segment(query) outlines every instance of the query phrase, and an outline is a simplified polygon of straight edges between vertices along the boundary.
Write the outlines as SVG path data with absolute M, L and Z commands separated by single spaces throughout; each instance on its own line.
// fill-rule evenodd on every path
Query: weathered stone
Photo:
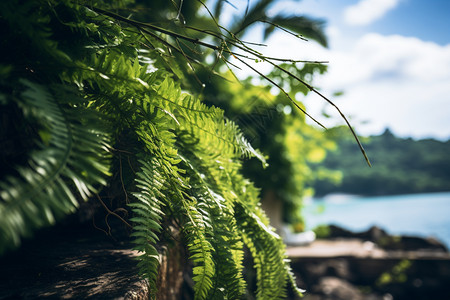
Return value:
M 131 250 L 133 246 L 128 239 L 118 242 L 99 231 L 92 228 L 85 229 L 81 227 L 74 231 L 74 228 L 68 229 L 50 230 L 44 234 L 40 234 L 32 241 L 28 241 L 18 250 L 0 258 L 0 299 L 104 299 L 147 300 L 150 293 L 147 282 L 138 276 L 138 270 L 136 257 L 140 254 L 136 251 Z M 179 244 L 175 243 L 162 249 L 160 270 L 158 280 L 159 289 L 157 293 L 157 299 L 177 299 L 180 293 L 185 265 L 184 253 Z
M 314 287 L 313 292 L 324 296 L 322 299 L 345 300 L 350 300 L 348 299 L 356 300 L 360 300 L 364 299 L 364 295 L 358 290 L 358 288 L 346 281 L 336 277 L 322 277 L 317 285 Z
M 292 267 L 300 281 L 301 287 L 306 289 L 310 295 L 304 300 L 345 299 L 384 299 L 382 300 L 445 299 L 450 293 L 450 254 L 437 243 L 430 245 L 421 238 L 410 239 L 412 242 L 399 249 L 382 248 L 375 241 L 384 239 L 401 240 L 403 237 L 394 237 L 387 235 L 382 229 L 374 228 L 362 233 L 354 233 L 338 227 L 333 227 L 333 238 L 326 240 L 317 240 L 308 246 L 287 248 L 287 253 L 292 262 Z M 352 285 L 362 289 L 366 292 L 358 294 L 353 294 Z
M 360 232 L 353 232 L 335 225 L 329 225 L 330 233 L 329 238 L 356 238 L 376 243 L 381 249 L 391 250 L 414 251 L 428 249 L 435 251 L 436 250 L 448 252 L 447 247 L 441 242 L 431 237 L 425 237 L 427 238 L 412 236 L 400 236 L 390 235 L 385 231 L 377 226 L 373 226 L 366 231 Z

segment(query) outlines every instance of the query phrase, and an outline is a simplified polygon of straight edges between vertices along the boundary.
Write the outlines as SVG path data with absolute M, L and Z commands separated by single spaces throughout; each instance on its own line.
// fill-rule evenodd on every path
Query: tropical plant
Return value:
M 246 64 L 242 54 L 232 51 L 233 47 L 246 51 L 247 55 L 274 63 L 249 47 L 229 31 L 200 30 L 185 23 L 202 5 L 201 1 L 169 5 L 164 1 L 101 1 L 43 0 L 29 1 L 9 0 L 0 2 L 0 52 L 1 159 L 0 196 L 0 254 L 19 245 L 22 239 L 41 227 L 48 226 L 77 209 L 82 201 L 96 199 L 107 207 L 102 198 L 119 185 L 121 192 L 111 196 L 118 207 L 128 207 L 133 217 L 126 219 L 107 209 L 132 229 L 136 248 L 142 253 L 139 264 L 141 272 L 149 281 L 151 291 L 155 294 L 159 259 L 156 245 L 170 226 L 180 231 L 192 262 L 195 296 L 199 299 L 236 299 L 245 294 L 246 284 L 242 276 L 244 245 L 249 249 L 257 272 L 257 295 L 260 300 L 282 297 L 288 284 L 300 295 L 288 263 L 283 243 L 271 227 L 258 201 L 258 189 L 241 174 L 242 158 L 255 158 L 266 166 L 266 158 L 248 142 L 236 124 L 225 116 L 222 109 L 205 104 L 196 94 L 195 80 L 198 69 L 209 69 L 200 59 L 199 47 L 236 57 Z M 198 38 L 206 34 L 219 43 L 210 43 Z M 152 8 L 148 23 L 144 6 Z M 192 18 L 200 27 L 205 18 Z

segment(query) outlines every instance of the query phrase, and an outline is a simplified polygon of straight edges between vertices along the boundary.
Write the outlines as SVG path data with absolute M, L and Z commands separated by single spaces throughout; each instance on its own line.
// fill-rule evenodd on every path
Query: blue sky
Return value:
M 406 36 L 414 36 L 426 41 L 432 41 L 444 46 L 450 42 L 450 1 L 434 0 L 430 1 L 416 0 L 410 0 L 408 1 L 401 1 L 398 6 L 392 11 L 387 13 L 382 20 L 375 22 L 369 29 L 385 35 L 392 34 L 398 34 Z
M 328 26 L 336 26 L 352 35 L 358 35 L 367 32 L 376 32 L 385 35 L 389 35 L 396 34 L 404 36 L 413 36 L 425 41 L 432 41 L 444 46 L 450 42 L 450 1 L 446 0 L 433 0 L 429 1 L 419 0 L 378 0 L 374 1 L 342 0 L 305 0 L 301 1 L 280 1 L 274 10 L 283 12 L 285 7 L 289 7 L 289 11 L 294 11 L 301 14 L 305 14 L 315 17 L 322 18 L 327 21 Z M 388 7 L 381 16 L 364 25 L 351 24 L 346 19 L 346 15 L 345 11 L 361 2 L 369 2 L 370 6 L 377 5 L 374 3 L 384 3 Z M 367 20 L 371 18 L 363 18 Z
M 271 13 L 302 14 L 325 20 L 330 47 L 326 49 L 313 42 L 302 42 L 280 32 L 274 35 L 266 42 L 268 46 L 263 52 L 268 55 L 288 57 L 296 59 L 329 60 L 329 73 L 315 78 L 314 85 L 320 88 L 323 93 L 330 96 L 337 91 L 344 91 L 344 95 L 333 100 L 350 119 L 359 134 L 365 135 L 379 134 L 387 127 L 400 136 L 419 139 L 431 137 L 445 140 L 450 138 L 450 0 L 314 0 L 292 1 L 281 0 L 271 8 Z M 331 107 L 327 107 L 319 97 L 309 96 L 303 99 L 309 112 L 319 117 L 323 110 L 336 116 L 325 122 L 329 126 L 343 123 Z M 247 0 L 230 1 L 239 8 L 246 6 Z M 258 35 L 255 31 L 245 39 L 259 39 Z

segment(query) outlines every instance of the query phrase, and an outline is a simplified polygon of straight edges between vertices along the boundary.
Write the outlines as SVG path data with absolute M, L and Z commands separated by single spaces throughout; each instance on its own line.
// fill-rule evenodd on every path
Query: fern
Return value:
M 137 201 L 129 204 L 133 209 L 135 217 L 130 220 L 134 222 L 134 228 L 135 232 L 131 235 L 135 236 L 136 249 L 143 253 L 139 258 L 138 265 L 141 271 L 141 274 L 147 278 L 152 289 L 152 292 L 156 291 L 156 284 L 159 261 L 159 254 L 155 247 L 156 244 L 159 239 L 157 234 L 161 232 L 161 227 L 159 223 L 163 215 L 161 208 L 162 203 L 160 200 L 164 195 L 162 191 L 164 188 L 164 177 L 159 173 L 158 166 L 158 162 L 153 159 L 141 160 L 141 170 L 137 174 L 137 186 L 140 191 L 133 194 Z
M 266 158 L 248 142 L 236 124 L 225 117 L 223 109 L 205 105 L 187 80 L 186 65 L 196 62 L 195 58 L 173 53 L 169 42 L 178 41 L 180 34 L 156 28 L 105 10 L 112 7 L 104 1 L 32 1 L 7 1 L 0 4 L 5 41 L 10 42 L 17 36 L 21 46 L 30 44 L 25 56 L 4 56 L 12 61 L 0 61 L 0 104 L 20 106 L 22 117 L 39 130 L 40 138 L 35 141 L 35 148 L 27 153 L 28 163 L 18 166 L 0 182 L 0 254 L 11 244 L 18 245 L 21 239 L 40 227 L 53 224 L 59 219 L 75 211 L 80 200 L 86 200 L 112 182 L 108 175 L 117 161 L 122 162 L 120 153 L 126 153 L 137 166 L 136 172 L 129 173 L 123 189 L 133 191 L 128 208 L 132 211 L 134 248 L 141 253 L 138 264 L 141 274 L 148 280 L 152 293 L 156 296 L 160 252 L 158 246 L 164 242 L 164 224 L 178 224 L 193 267 L 192 274 L 196 299 L 240 299 L 247 293 L 243 273 L 244 244 L 251 251 L 257 271 L 257 295 L 259 299 L 274 299 L 283 296 L 288 284 L 295 286 L 281 240 L 268 225 L 268 221 L 258 204 L 259 191 L 241 175 L 242 160 L 254 157 L 266 166 Z M 113 8 L 119 13 L 134 1 L 122 1 Z
M 21 237 L 30 235 L 33 228 L 54 224 L 56 219 L 64 215 L 75 211 L 78 206 L 77 194 L 86 199 L 97 190 L 96 186 L 105 185 L 109 167 L 107 146 L 108 142 L 108 136 L 102 129 L 98 122 L 99 115 L 94 111 L 75 106 L 84 102 L 72 88 L 62 85 L 52 85 L 48 88 L 42 85 L 21 79 L 20 84 L 22 91 L 15 101 L 22 109 L 25 116 L 39 120 L 42 129 L 40 133 L 41 138 L 39 150 L 31 152 L 26 166 L 17 167 L 18 176 L 9 176 L 0 182 L 0 216 L 0 254 L 8 247 L 18 245 Z

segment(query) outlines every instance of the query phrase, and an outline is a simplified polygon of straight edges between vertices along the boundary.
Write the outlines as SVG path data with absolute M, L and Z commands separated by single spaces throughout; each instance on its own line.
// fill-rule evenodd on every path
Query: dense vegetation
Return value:
M 260 197 L 270 192 L 276 195 L 275 199 L 285 204 L 285 219 L 295 220 L 307 182 L 325 173 L 312 170 L 306 163 L 320 161 L 332 144 L 321 132 L 305 123 L 305 109 L 298 100 L 309 92 L 317 92 L 310 84 L 310 77 L 327 69 L 320 64 L 266 57 L 238 38 L 257 22 L 265 24 L 265 36 L 277 29 L 276 22 L 295 32 L 294 36 L 302 38 L 299 33 L 327 45 L 319 22 L 299 16 L 266 16 L 265 11 L 273 1 L 262 0 L 247 9 L 245 14 L 232 22 L 231 31 L 216 22 L 226 1 L 216 1 L 212 12 L 200 1 L 64 1 L 43 0 L 29 1 L 9 0 L 0 2 L 0 139 L 1 143 L 0 204 L 0 254 L 15 247 L 41 227 L 53 225 L 78 209 L 81 203 L 97 203 L 106 219 L 116 217 L 130 230 L 137 250 L 141 251 L 139 266 L 155 294 L 159 260 L 156 244 L 182 243 L 190 256 L 196 299 L 238 299 L 247 293 L 243 272 L 244 245 L 249 251 L 256 273 L 256 294 L 259 299 L 281 298 L 289 285 L 300 295 L 287 261 L 283 242 L 273 229 L 259 203 Z M 250 79 L 239 82 L 226 67 L 232 65 L 231 58 L 237 60 L 267 81 L 255 87 Z M 248 62 L 254 60 L 271 64 L 274 70 L 266 76 L 253 69 Z M 243 175 L 242 164 L 246 158 L 245 173 L 261 187 L 261 191 Z M 274 85 L 281 91 L 276 97 L 270 90 Z M 173 240 L 173 231 L 181 233 L 181 240 Z M 264 154 L 252 146 L 262 147 Z
M 371 136 L 365 139 L 365 147 L 371 158 L 373 168 L 367 168 L 363 165 L 355 163 L 354 158 L 358 151 L 353 142 L 347 138 L 337 138 L 337 150 L 329 154 L 320 165 L 327 168 L 341 171 L 342 180 L 334 182 L 319 180 L 314 183 L 316 195 L 321 196 L 331 193 L 346 193 L 364 195 L 380 195 L 450 191 L 450 141 L 444 142 L 432 139 L 416 140 L 409 138 L 400 138 L 393 135 L 390 130 L 386 130 L 383 134 L 376 136 Z M 339 129 L 335 129 L 337 137 Z

